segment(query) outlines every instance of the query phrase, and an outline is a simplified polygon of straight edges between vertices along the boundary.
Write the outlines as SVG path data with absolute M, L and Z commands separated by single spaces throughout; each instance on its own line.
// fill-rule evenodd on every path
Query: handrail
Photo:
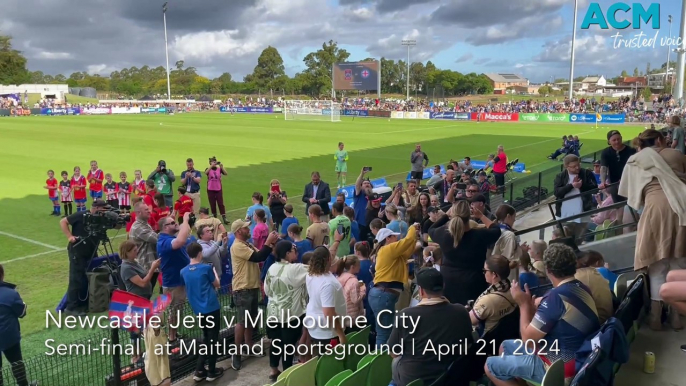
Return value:
M 598 193 L 599 192 L 610 187 L 619 185 L 619 182 L 607 185 L 604 189 L 598 188 L 593 189 L 589 191 L 584 192 L 571 196 L 556 200 L 547 204 L 553 218 L 556 218 L 556 214 L 554 208 L 553 210 L 553 205 L 559 203 L 573 199 L 582 197 L 586 195 Z M 554 191 L 553 194 L 554 197 Z
M 522 230 L 516 231 L 515 234 L 517 236 L 539 230 L 544 229 L 557 224 L 561 230 L 563 228 L 561 223 L 568 222 L 590 216 L 591 215 L 614 209 L 618 209 L 623 207 L 627 205 L 625 201 L 617 203 L 610 205 L 605 207 L 593 209 L 582 213 L 564 218 L 552 220 L 548 222 L 532 227 Z

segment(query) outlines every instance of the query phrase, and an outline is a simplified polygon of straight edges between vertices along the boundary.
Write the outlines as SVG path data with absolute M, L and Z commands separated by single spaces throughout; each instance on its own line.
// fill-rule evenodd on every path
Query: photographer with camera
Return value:
M 166 168 L 166 161 L 160 160 L 156 169 L 149 175 L 148 179 L 154 181 L 157 192 L 164 194 L 166 206 L 172 207 L 174 202 L 172 182 L 176 181 L 176 178 L 172 170 Z
M 200 188 L 201 177 L 202 175 L 200 171 L 194 169 L 194 162 L 192 158 L 188 158 L 186 162 L 187 170 L 181 173 L 181 177 L 182 183 L 186 188 L 186 194 L 192 199 L 193 205 L 193 212 L 197 215 L 201 205 Z
M 173 217 L 166 217 L 159 220 L 159 228 L 160 232 L 158 236 L 157 253 L 161 261 L 162 282 L 164 294 L 171 294 L 172 298 L 170 309 L 170 324 L 175 326 L 178 311 L 184 306 L 186 298 L 185 285 L 179 272 L 191 262 L 186 250 L 194 220 L 191 220 L 192 213 L 189 212 L 184 214 L 182 223 L 179 225 Z M 176 329 L 169 328 L 169 336 L 170 342 L 176 341 L 177 337 Z
M 213 216 L 217 219 L 217 205 L 219 208 L 219 212 L 221 215 L 224 224 L 228 224 L 228 220 L 226 218 L 225 205 L 224 207 L 222 184 L 221 180 L 224 175 L 228 175 L 221 162 L 217 161 L 216 157 L 209 158 L 209 159 L 210 167 L 205 170 L 205 174 L 208 176 L 207 191 L 211 211 Z
M 67 248 L 69 259 L 69 280 L 67 294 L 66 315 L 83 316 L 87 308 L 87 303 L 80 299 L 80 295 L 87 287 L 86 271 L 91 260 L 97 252 L 99 241 L 90 235 L 86 222 L 87 217 L 106 211 L 107 203 L 100 199 L 96 199 L 92 205 L 90 211 L 77 212 L 65 218 L 61 219 L 60 224 L 61 230 L 67 238 L 69 243 Z

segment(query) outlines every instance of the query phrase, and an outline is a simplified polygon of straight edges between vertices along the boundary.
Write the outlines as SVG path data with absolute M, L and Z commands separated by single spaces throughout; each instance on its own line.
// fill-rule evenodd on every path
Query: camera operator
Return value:
M 93 203 L 89 212 L 78 212 L 60 220 L 60 226 L 62 231 L 67 238 L 69 242 L 67 249 L 69 258 L 69 280 L 67 294 L 66 314 L 77 316 L 84 316 L 87 309 L 87 304 L 80 299 L 80 294 L 87 289 L 86 271 L 90 262 L 97 250 L 98 244 L 97 240 L 88 239 L 89 235 L 85 225 L 85 217 L 89 215 L 104 211 L 107 207 L 107 203 L 100 199 L 96 199 Z
M 152 263 L 158 258 L 157 251 L 158 236 L 154 231 L 149 223 L 151 215 L 150 209 L 145 203 L 141 201 L 134 206 L 134 212 L 136 216 L 136 220 L 132 226 L 128 237 L 135 243 L 138 248 L 137 253 L 137 262 L 145 271 L 149 270 Z M 159 272 L 155 272 L 151 281 L 152 289 L 154 289 Z
M 149 175 L 148 179 L 153 179 L 158 192 L 163 194 L 165 199 L 165 204 L 169 207 L 173 207 L 174 200 L 173 195 L 174 193 L 172 184 L 176 179 L 176 178 L 172 170 L 166 168 L 166 161 L 160 160 L 156 169 Z
M 189 242 L 189 238 L 193 221 L 188 221 L 192 214 L 188 212 L 184 214 L 182 223 L 178 224 L 173 217 L 166 217 L 159 220 L 159 228 L 160 232 L 158 236 L 157 253 L 161 260 L 161 265 L 163 292 L 166 294 L 171 294 L 172 298 L 170 309 L 170 324 L 175 325 L 177 314 L 184 304 L 186 300 L 185 286 L 179 272 L 191 262 L 186 250 L 186 246 Z M 169 328 L 169 338 L 170 342 L 174 342 L 177 338 L 176 329 Z

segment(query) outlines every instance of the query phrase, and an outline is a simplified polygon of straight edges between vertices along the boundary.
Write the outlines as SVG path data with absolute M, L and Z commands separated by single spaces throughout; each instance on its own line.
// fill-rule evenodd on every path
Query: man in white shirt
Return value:
M 579 156 L 569 154 L 563 159 L 564 171 L 557 175 L 554 184 L 554 194 L 557 200 L 570 199 L 560 202 L 556 202 L 556 216 L 558 219 L 578 215 L 594 208 L 593 197 L 591 193 L 583 194 L 597 189 L 597 185 L 595 176 L 592 171 L 581 168 Z M 576 219 L 571 221 L 576 223 L 581 224 L 575 233 L 577 237 L 582 235 L 585 231 L 587 227 L 587 220 Z

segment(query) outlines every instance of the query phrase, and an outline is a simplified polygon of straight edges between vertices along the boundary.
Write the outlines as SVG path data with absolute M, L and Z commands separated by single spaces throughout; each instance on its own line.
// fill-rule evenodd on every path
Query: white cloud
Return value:
M 55 60 L 64 59 L 68 59 L 72 58 L 72 54 L 65 52 L 56 52 L 42 51 L 36 55 L 37 58 L 44 59 L 51 59 Z
M 95 64 L 91 65 L 86 66 L 86 71 L 89 75 L 90 74 L 109 75 L 112 72 L 116 70 L 116 69 L 105 64 Z
M 257 51 L 266 47 L 261 36 L 253 36 L 244 40 L 237 38 L 239 31 L 235 30 L 226 30 L 222 31 L 192 33 L 177 37 L 174 40 L 170 45 L 172 50 L 181 58 L 195 58 L 202 62 L 206 62 L 217 57 L 225 57 L 234 58 L 257 52 Z
M 363 8 L 359 8 L 352 10 L 351 15 L 354 20 L 359 21 L 365 21 L 370 20 L 373 16 L 374 18 L 374 12 L 368 8 L 361 7 Z

